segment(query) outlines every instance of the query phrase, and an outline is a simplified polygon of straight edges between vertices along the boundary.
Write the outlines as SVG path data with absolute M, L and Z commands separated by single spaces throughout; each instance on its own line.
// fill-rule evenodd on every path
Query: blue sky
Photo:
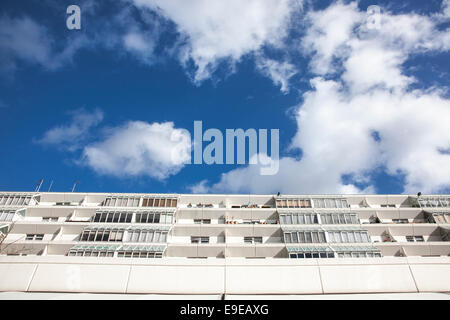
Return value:
M 4 1 L 0 7 L 0 106 L 2 143 L 0 190 L 34 191 L 37 180 L 44 178 L 43 191 L 53 182 L 52 191 L 70 191 L 75 180 L 80 180 L 77 192 L 150 192 L 355 193 L 448 193 L 450 189 L 450 107 L 449 93 L 450 1 L 445 1 L 280 1 L 178 1 L 143 0 L 101 1 Z M 169 162 L 167 156 L 173 148 L 186 151 L 186 140 L 173 145 L 169 140 L 170 134 L 193 135 L 194 120 L 202 120 L 204 128 L 280 129 L 280 170 L 276 176 L 261 176 L 256 165 L 190 165 Z M 67 30 L 66 9 L 72 3 L 81 7 L 81 30 Z M 380 6 L 379 26 L 368 30 L 366 8 L 373 3 Z

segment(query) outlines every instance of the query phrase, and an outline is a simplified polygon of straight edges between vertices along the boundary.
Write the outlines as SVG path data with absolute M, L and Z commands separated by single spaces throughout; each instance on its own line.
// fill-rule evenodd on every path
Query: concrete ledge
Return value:
M 323 259 L 290 260 L 286 259 L 186 259 L 182 258 L 146 259 L 91 258 L 46 256 L 38 257 L 28 256 L 24 257 L 0 257 L 0 291 L 41 292 L 113 293 L 120 294 L 177 294 L 220 295 L 224 294 L 239 295 L 279 294 L 286 295 L 313 294 L 423 292 L 450 292 L 450 257 L 425 258 L 421 257 L 407 258 Z

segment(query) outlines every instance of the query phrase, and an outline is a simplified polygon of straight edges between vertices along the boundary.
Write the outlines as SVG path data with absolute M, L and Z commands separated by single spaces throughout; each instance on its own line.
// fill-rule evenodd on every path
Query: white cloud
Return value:
M 103 119 L 103 113 L 101 110 L 97 109 L 90 113 L 83 109 L 79 109 L 71 112 L 72 119 L 69 124 L 53 128 L 44 133 L 43 137 L 37 140 L 35 142 L 45 145 L 55 146 L 70 151 L 74 151 L 80 148 L 82 143 L 86 141 L 90 134 L 90 129 L 98 125 Z
M 308 27 L 306 35 L 303 37 L 301 45 L 302 49 L 305 54 L 313 54 L 310 66 L 313 72 L 323 75 L 334 70 L 333 61 L 337 56 L 342 54 L 346 50 L 345 46 L 346 42 L 350 39 L 352 31 L 356 24 L 363 18 L 363 14 L 357 10 L 357 6 L 356 2 L 345 5 L 340 1 L 321 11 L 311 11 L 307 13 L 306 20 Z
M 45 66 L 52 66 L 51 56 L 51 52 L 50 48 L 52 44 L 49 38 L 47 30 L 28 17 L 13 18 L 3 15 L 0 19 L 0 66 L 2 71 L 14 71 L 17 67 L 17 59 L 34 64 L 39 64 Z
M 263 45 L 278 46 L 285 35 L 291 12 L 296 8 L 290 0 L 230 0 L 226 1 L 218 0 L 194 0 L 190 1 L 180 0 L 133 0 L 138 7 L 148 8 L 155 10 L 168 19 L 172 20 L 177 26 L 178 30 L 186 39 L 187 43 L 180 55 L 181 61 L 186 67 L 191 59 L 196 67 L 194 81 L 198 83 L 210 77 L 221 61 L 226 60 L 232 64 L 238 62 L 244 55 L 260 50 Z
M 445 18 L 450 18 L 450 0 L 443 0 L 442 5 L 442 13 Z
M 137 58 L 147 63 L 152 62 L 154 48 L 159 36 L 158 21 L 149 20 L 144 22 L 136 18 L 128 3 L 117 3 L 118 10 L 106 18 L 98 18 L 99 5 L 89 0 L 85 0 L 80 3 L 82 10 L 82 21 L 89 21 L 89 28 L 82 23 L 82 31 L 70 31 L 67 36 L 60 37 L 42 21 L 38 21 L 28 16 L 24 16 L 12 18 L 6 14 L 0 16 L 0 75 L 11 77 L 19 66 L 38 65 L 48 70 L 55 70 L 71 62 L 76 53 L 83 49 L 94 50 L 98 48 L 104 48 L 115 51 L 120 54 L 125 50 L 135 54 Z M 65 28 L 65 24 L 61 24 L 61 28 Z M 50 9 L 60 10 L 60 7 Z
M 198 194 L 204 194 L 209 192 L 210 188 L 208 185 L 208 180 L 205 179 L 196 184 L 189 186 L 188 189 L 189 189 L 191 193 Z
M 131 31 L 123 37 L 124 48 L 135 54 L 140 58 L 146 63 L 149 64 L 153 62 L 154 54 L 155 42 L 149 40 L 153 38 L 147 34 L 140 31 Z
M 340 182 L 340 177 L 332 172 L 325 175 L 325 170 L 314 163 L 299 161 L 289 157 L 284 157 L 279 160 L 279 170 L 277 174 L 272 176 L 262 176 L 260 173 L 261 165 L 251 165 L 233 170 L 221 175 L 219 182 L 212 184 L 205 180 L 189 188 L 192 193 L 206 193 L 210 192 L 219 193 L 275 193 L 279 192 L 287 194 L 302 193 L 320 194 L 333 193 L 352 193 L 371 192 L 371 188 L 364 190 L 360 190 L 351 184 L 346 185 Z
M 412 90 L 410 84 L 418 80 L 404 72 L 403 64 L 414 54 L 426 54 L 433 51 L 447 51 L 449 45 L 442 40 L 448 39 L 448 30 L 439 31 L 436 20 L 431 16 L 420 16 L 412 13 L 399 15 L 384 12 L 381 17 L 381 27 L 377 30 L 368 30 L 365 21 L 365 13 L 359 10 L 356 3 L 345 4 L 338 2 L 324 10 L 308 13 L 310 25 L 303 40 L 303 50 L 311 56 L 310 69 L 319 76 L 311 81 L 312 89 L 304 94 L 296 116 L 298 131 L 292 142 L 292 149 L 302 149 L 302 160 L 285 157 L 280 160 L 280 172 L 274 176 L 260 176 L 256 166 L 236 169 L 222 175 L 218 182 L 209 186 L 203 182 L 202 187 L 212 191 L 230 192 L 341 193 L 374 192 L 370 173 L 383 166 L 390 175 L 403 175 L 405 179 L 404 191 L 409 193 L 426 192 L 437 192 L 450 189 L 450 154 L 441 151 L 450 148 L 450 101 L 442 93 L 446 90 L 430 88 L 423 90 Z M 343 175 L 358 177 L 346 185 L 343 181 Z M 370 182 L 365 191 L 358 188 L 356 183 Z M 372 137 L 373 132 L 377 132 L 380 141 Z M 334 80 L 328 80 L 322 75 L 332 76 Z
M 0 74 L 4 77 L 12 77 L 19 66 L 37 65 L 47 70 L 55 70 L 72 61 L 73 57 L 79 49 L 87 47 L 93 43 L 87 38 L 85 34 L 77 33 L 72 36 L 65 39 L 58 39 L 51 33 L 47 27 L 39 23 L 27 16 L 12 18 L 7 15 L 0 16 Z
M 163 180 L 179 172 L 186 163 L 190 161 L 190 155 L 191 141 L 189 132 L 184 129 L 175 129 L 173 122 L 156 123 L 151 124 L 139 121 L 131 121 L 124 125 L 108 130 L 107 134 L 103 141 L 92 144 L 85 147 L 83 153 L 83 162 L 98 173 L 120 177 L 144 175 L 160 180 Z
M 281 62 L 271 59 L 265 57 L 259 56 L 256 60 L 256 65 L 258 69 L 266 76 L 272 79 L 273 83 L 280 86 L 280 90 L 284 93 L 289 93 L 289 79 L 297 73 L 295 66 L 285 61 Z

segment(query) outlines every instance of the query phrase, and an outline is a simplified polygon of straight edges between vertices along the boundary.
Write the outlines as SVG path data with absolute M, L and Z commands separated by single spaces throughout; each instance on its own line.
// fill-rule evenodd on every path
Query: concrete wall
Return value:
M 311 294 L 425 292 L 450 292 L 450 257 L 431 257 L 344 259 L 283 260 L 279 259 L 192 259 L 170 258 L 151 260 L 104 258 L 54 257 L 11 257 L 0 257 L 0 291 L 37 292 L 129 293 L 144 294 L 220 294 L 243 295 L 268 294 Z

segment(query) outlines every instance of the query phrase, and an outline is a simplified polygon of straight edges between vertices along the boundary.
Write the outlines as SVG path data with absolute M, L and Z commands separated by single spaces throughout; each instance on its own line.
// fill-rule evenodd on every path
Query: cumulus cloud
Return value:
M 267 76 L 286 93 L 289 79 L 294 73 L 293 67 L 290 63 L 258 58 L 266 48 L 286 48 L 284 41 L 291 23 L 290 19 L 293 13 L 301 10 L 301 0 L 249 0 L 245 1 L 197 0 L 190 1 L 176 0 L 125 0 L 116 2 L 110 9 L 112 13 L 108 18 L 100 17 L 98 12 L 102 8 L 97 4 L 87 0 L 80 3 L 83 10 L 83 19 L 89 21 L 89 27 L 70 33 L 70 37 L 60 38 L 48 26 L 27 16 L 12 19 L 6 15 L 0 16 L 0 69 L 3 75 L 12 75 L 21 63 L 38 65 L 48 70 L 55 70 L 72 61 L 74 56 L 82 49 L 94 50 L 98 48 L 113 50 L 118 54 L 129 53 L 139 61 L 149 65 L 170 56 L 178 59 L 194 82 L 198 84 L 211 77 L 221 63 L 228 66 L 227 72 L 235 72 L 237 63 L 246 55 L 255 54 L 257 69 Z M 173 41 L 160 42 L 161 34 L 169 34 L 172 39 L 172 25 L 176 26 L 176 34 Z M 166 24 L 168 20 L 174 24 Z
M 46 22 L 38 21 L 27 15 L 16 17 L 11 17 L 6 13 L 0 16 L 0 75 L 10 78 L 18 68 L 30 65 L 37 65 L 47 70 L 56 70 L 70 63 L 78 52 L 83 49 L 94 50 L 101 48 L 105 48 L 109 50 L 115 50 L 119 55 L 124 52 L 129 52 L 133 54 L 139 59 L 149 64 L 153 61 L 155 44 L 159 38 L 158 19 L 145 19 L 146 13 L 136 16 L 126 1 L 115 3 L 112 8 L 112 14 L 107 18 L 99 17 L 98 11 L 100 7 L 97 3 L 87 0 L 78 3 L 82 9 L 82 21 L 89 21 L 89 28 L 82 27 L 79 31 L 71 31 L 61 38 Z M 61 9 L 58 5 L 57 10 Z
M 99 173 L 120 177 L 130 177 L 142 175 L 156 179 L 163 180 L 177 173 L 183 168 L 186 163 L 190 162 L 190 155 L 191 143 L 190 134 L 187 130 L 175 128 L 173 122 L 157 123 L 150 124 L 142 121 L 131 121 L 122 126 L 110 129 L 103 140 L 92 144 L 85 147 L 83 151 L 83 163 Z
M 37 64 L 48 67 L 55 66 L 51 59 L 51 43 L 46 29 L 38 24 L 28 17 L 11 18 L 5 15 L 0 17 L 0 71 L 4 72 L 13 71 L 17 68 L 17 61 L 20 60 L 33 64 Z
M 295 75 L 297 71 L 296 67 L 292 64 L 285 61 L 280 62 L 275 60 L 260 56 L 256 60 L 257 69 L 272 80 L 274 84 L 280 86 L 280 90 L 284 93 L 289 93 L 289 81 L 291 77 Z
M 357 4 L 338 2 L 323 10 L 308 13 L 309 26 L 302 40 L 302 50 L 310 59 L 310 70 L 317 75 L 311 82 L 311 90 L 305 93 L 296 115 L 298 130 L 291 144 L 291 149 L 302 149 L 302 158 L 298 160 L 288 157 L 280 159 L 280 172 L 274 176 L 260 176 L 256 166 L 236 169 L 222 175 L 218 183 L 202 183 L 201 187 L 210 191 L 308 193 L 352 193 L 376 191 L 370 176 L 378 168 L 386 168 L 387 174 L 403 176 L 405 180 L 404 191 L 409 193 L 426 192 L 437 192 L 450 189 L 450 154 L 442 151 L 450 148 L 450 103 L 441 90 L 433 88 L 418 90 L 411 89 L 411 84 L 419 80 L 405 73 L 403 65 L 412 55 L 448 50 L 448 30 L 438 28 L 439 21 L 430 16 L 421 16 L 413 13 L 396 15 L 386 11 L 382 12 L 379 29 L 367 28 L 365 13 L 359 10 Z M 365 187 L 357 187 L 360 182 L 365 182 Z M 343 176 L 354 178 L 344 182 Z
M 34 141 L 38 143 L 49 146 L 55 146 L 62 149 L 70 151 L 74 151 L 80 148 L 82 144 L 86 142 L 86 140 L 90 135 L 90 130 L 98 125 L 103 119 L 103 112 L 97 108 L 93 112 L 89 112 L 83 109 L 79 109 L 74 111 L 70 112 L 72 118 L 69 124 L 64 125 L 52 128 L 45 132 L 43 136 L 39 139 Z
M 179 32 L 186 40 L 179 57 L 184 66 L 188 66 L 191 60 L 196 66 L 194 81 L 198 83 L 210 77 L 217 67 L 219 63 L 225 60 L 232 64 L 238 62 L 242 56 L 260 50 L 264 45 L 279 46 L 286 34 L 290 16 L 295 7 L 291 0 L 249 0 L 245 1 L 237 0 L 224 1 L 220 0 L 195 0 L 191 1 L 177 0 L 168 1 L 164 0 L 133 0 L 137 7 L 154 10 L 175 23 Z

